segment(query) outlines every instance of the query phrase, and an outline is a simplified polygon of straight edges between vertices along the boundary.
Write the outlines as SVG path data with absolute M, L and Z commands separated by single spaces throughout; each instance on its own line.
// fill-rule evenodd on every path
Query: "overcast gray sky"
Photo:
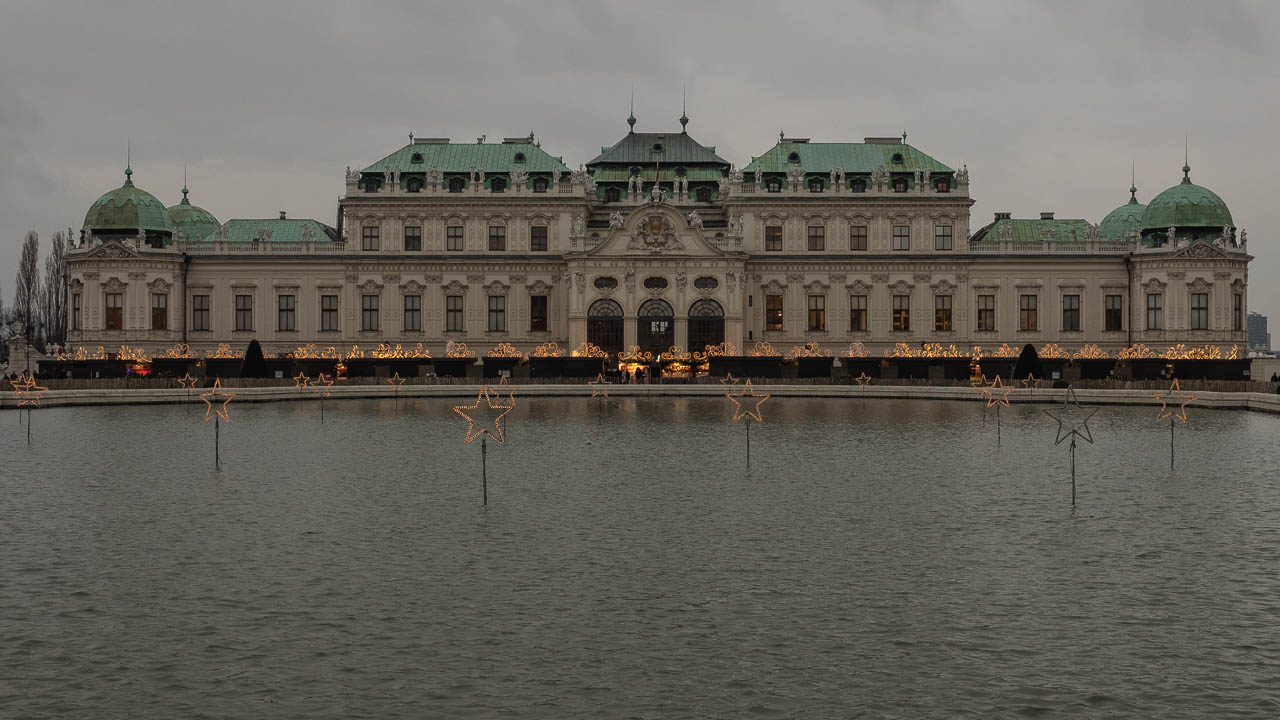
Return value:
M 1142 201 L 1180 180 L 1184 135 L 1189 133 L 1192 179 L 1220 194 L 1252 241 L 1250 304 L 1280 323 L 1279 255 L 1270 229 L 1280 225 L 1277 111 L 1280 93 L 1280 3 L 1268 2 L 757 2 L 420 2 L 70 3 L 2 1 L 0 7 L 0 294 L 11 301 L 20 241 L 29 228 L 46 237 L 58 228 L 79 228 L 90 202 L 123 181 L 127 137 L 132 141 L 135 182 L 167 203 L 179 201 L 184 161 L 188 165 L 191 199 L 220 218 L 274 216 L 279 209 L 333 223 L 344 167 L 369 164 L 406 142 L 408 133 L 468 140 L 537 133 L 543 147 L 575 167 L 623 135 L 633 83 L 639 130 L 678 130 L 682 84 L 687 84 L 691 135 L 740 166 L 775 142 L 779 130 L 820 141 L 851 141 L 908 130 L 910 143 L 951 166 L 969 165 L 975 230 L 999 210 L 1032 217 L 1043 209 L 1096 222 L 1127 198 L 1131 160 Z

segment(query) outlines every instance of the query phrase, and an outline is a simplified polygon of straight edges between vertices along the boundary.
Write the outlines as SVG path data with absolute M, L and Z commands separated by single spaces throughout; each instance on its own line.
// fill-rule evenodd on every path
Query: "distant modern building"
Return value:
M 169 208 L 127 180 L 92 204 L 68 261 L 69 345 L 114 350 L 123 345 L 155 352 L 180 342 L 199 352 L 258 339 L 269 354 L 311 345 L 344 349 L 420 343 L 436 357 L 464 342 L 473 352 L 532 352 L 541 346 L 658 356 L 717 347 L 728 354 L 808 346 L 820 352 L 885 354 L 930 343 L 968 353 L 1031 343 L 1085 353 L 1117 353 L 1126 347 L 1215 346 L 1226 352 L 1244 344 L 1250 254 L 1225 202 L 1209 189 L 1192 183 L 1189 170 L 1144 205 L 1132 196 L 1097 224 L 1047 213 L 1026 220 L 997 212 L 992 222 L 971 233 L 969 172 L 943 163 L 897 137 L 870 137 L 859 143 L 823 143 L 783 136 L 738 168 L 689 134 L 682 116 L 679 130 L 637 133 L 633 116 L 625 134 L 575 171 L 529 135 L 491 143 L 417 137 L 366 167 L 345 172 L 336 225 L 287 217 L 220 221 L 186 199 Z
M 1251 350 L 1270 351 L 1270 335 L 1268 331 L 1268 316 L 1255 312 L 1250 312 L 1247 318 L 1248 342 Z

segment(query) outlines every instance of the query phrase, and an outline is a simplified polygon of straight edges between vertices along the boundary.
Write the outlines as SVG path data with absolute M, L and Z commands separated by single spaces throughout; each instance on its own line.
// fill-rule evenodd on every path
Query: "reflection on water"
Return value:
M 0 717 L 905 717 L 1273 717 L 1280 713 L 1274 683 L 1280 664 L 1276 564 L 1280 557 L 1279 417 L 1199 410 L 1177 435 L 1179 468 L 1168 471 L 1168 429 L 1149 408 L 1104 408 L 1090 423 L 1098 443 L 1078 450 L 1079 508 L 1071 510 L 1066 446 L 1053 446 L 1053 421 L 1029 404 L 1002 411 L 1003 447 L 994 447 L 995 417 L 974 403 L 773 399 L 764 405 L 766 423 L 752 428 L 752 469 L 744 470 L 744 428 L 729 423 L 730 404 L 720 399 L 524 399 L 510 417 L 507 445 L 488 444 L 489 507 L 480 508 L 479 447 L 460 442 L 466 424 L 448 410 L 455 400 L 329 401 L 323 426 L 315 403 L 235 405 L 222 433 L 223 473 L 213 473 L 212 429 L 197 412 L 171 407 L 73 408 L 36 410 L 30 449 L 14 413 L 0 414 Z

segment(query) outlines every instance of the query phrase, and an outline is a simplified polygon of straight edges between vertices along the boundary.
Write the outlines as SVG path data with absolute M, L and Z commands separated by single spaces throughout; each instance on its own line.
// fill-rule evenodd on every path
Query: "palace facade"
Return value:
M 677 132 L 636 132 L 632 116 L 630 132 L 575 170 L 545 151 L 533 136 L 472 143 L 420 137 L 360 170 L 347 170 L 335 227 L 312 219 L 273 218 L 218 221 L 186 197 L 170 208 L 133 184 L 130 168 L 124 185 L 104 195 L 88 210 L 78 244 L 69 252 L 69 346 L 143 348 L 154 353 L 181 343 L 198 352 L 260 340 L 267 353 L 288 353 L 309 345 L 335 349 L 418 344 L 438 358 L 463 343 L 479 356 L 504 343 L 525 355 L 552 342 L 567 352 L 587 342 L 611 354 L 714 347 L 745 355 L 762 340 L 779 351 L 806 344 L 820 352 L 884 354 L 929 343 L 960 348 L 1057 344 L 1069 352 L 1089 346 L 1113 356 L 1131 345 L 1245 346 L 1249 255 L 1224 201 L 1190 180 L 1190 170 L 1145 206 L 1132 196 L 1099 223 L 1043 215 L 1019 220 L 1002 213 L 973 231 L 968 168 L 952 168 L 896 137 L 832 144 L 782 136 L 740 169 L 688 134 L 686 116 Z

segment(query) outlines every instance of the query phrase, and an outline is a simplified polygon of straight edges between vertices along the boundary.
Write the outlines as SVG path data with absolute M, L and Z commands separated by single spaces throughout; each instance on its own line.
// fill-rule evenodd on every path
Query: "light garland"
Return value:
M 1017 358 L 1019 355 L 1019 350 L 1005 343 L 1000 346 L 997 350 L 992 353 L 991 357 L 1000 358 Z
M 344 360 L 349 359 L 365 359 L 365 353 L 357 344 L 352 346 L 350 350 L 347 351 L 343 357 Z
M 184 343 L 180 343 L 164 350 L 161 354 L 153 356 L 153 358 L 176 359 L 189 359 L 197 357 L 191 351 L 188 345 Z
M 862 342 L 851 342 L 848 348 L 842 357 L 853 358 L 860 358 L 868 356 L 868 352 L 865 346 Z
M 1071 356 L 1056 343 L 1051 342 L 1043 346 L 1037 355 L 1042 358 L 1055 359 L 1069 359 Z
M 564 355 L 564 351 L 559 347 L 557 342 L 553 341 L 548 341 L 537 346 L 530 357 L 537 357 L 541 358 L 548 357 L 560 357 Z
M 523 360 L 525 355 L 508 342 L 504 342 L 495 346 L 485 353 L 485 357 L 498 358 L 507 358 Z
M 322 351 L 315 343 L 309 343 L 295 349 L 290 356 L 296 359 L 330 359 L 337 360 L 341 357 L 335 347 L 330 346 Z
M 588 381 L 592 389 L 591 397 L 601 397 L 608 398 L 608 391 L 609 387 L 612 383 L 605 378 L 603 373 L 599 373 L 595 381 Z
M 687 362 L 692 358 L 692 354 L 686 351 L 680 345 L 675 345 L 660 353 L 659 360 L 663 362 L 670 362 L 674 361 Z
M 447 347 L 446 356 L 451 359 L 467 359 L 475 357 L 475 352 L 469 349 L 465 343 L 460 342 L 456 342 Z
M 802 357 L 806 358 L 819 357 L 831 357 L 831 351 L 822 349 L 817 341 L 811 341 L 801 345 L 792 347 L 785 355 L 786 359 L 790 360 L 794 360 Z
M 599 347 L 588 341 L 584 341 L 577 346 L 570 354 L 571 357 L 604 358 L 608 358 L 609 354 Z
M 487 387 L 483 386 L 473 405 L 462 405 L 453 407 L 454 412 L 467 420 L 468 426 L 464 442 L 469 445 L 474 439 L 486 435 L 494 439 L 501 444 L 505 442 L 501 422 L 504 416 L 514 408 L 514 402 L 509 406 L 494 403 Z M 481 420 L 478 428 L 477 417 Z M 490 424 L 494 427 L 491 431 Z
M 1158 357 L 1156 353 L 1149 348 L 1144 344 L 1138 344 L 1121 350 L 1117 355 L 1117 359 L 1123 360 L 1136 359 L 1145 359 Z
M 775 350 L 768 341 L 761 340 L 756 342 L 749 354 L 752 357 L 781 357 L 781 353 Z
M 1095 344 L 1087 344 L 1071 355 L 1071 359 L 1109 359 L 1110 355 Z
M 761 404 L 771 396 L 767 394 L 757 394 L 754 390 L 750 379 L 746 379 L 742 391 L 735 395 L 731 392 L 725 395 L 735 406 L 732 422 L 736 422 L 745 417 L 756 420 L 758 422 L 763 422 Z M 751 401 L 746 401 L 749 397 Z
M 206 403 L 206 414 L 204 418 L 206 422 L 215 416 L 225 422 L 229 422 L 228 403 L 237 396 L 231 393 L 227 393 L 222 390 L 220 383 L 220 379 L 215 379 L 215 382 L 209 392 L 200 394 L 201 399 Z M 220 408 L 214 409 L 214 401 L 222 397 Z
M 370 354 L 377 359 L 429 359 L 432 357 L 429 351 L 424 347 L 422 343 L 417 343 L 416 348 L 406 349 L 398 343 L 393 347 L 386 343 L 382 343 Z
M 244 355 L 243 351 L 232 351 L 229 345 L 225 343 L 221 343 L 213 353 L 205 352 L 205 359 L 242 359 Z
M 642 350 L 638 345 L 632 345 L 626 350 L 618 354 L 619 362 L 633 364 L 647 364 L 653 360 L 653 356 L 651 352 L 646 350 Z
M 1165 394 L 1156 393 L 1152 395 L 1161 402 L 1161 407 L 1157 414 L 1157 419 L 1161 420 L 1169 418 L 1176 418 L 1184 424 L 1188 422 L 1187 413 L 1187 406 L 1196 400 L 1196 396 L 1184 393 L 1180 388 L 1179 379 L 1174 379 L 1169 390 Z M 1176 403 L 1178 399 L 1182 401 L 1177 409 L 1169 409 L 1170 400 Z

